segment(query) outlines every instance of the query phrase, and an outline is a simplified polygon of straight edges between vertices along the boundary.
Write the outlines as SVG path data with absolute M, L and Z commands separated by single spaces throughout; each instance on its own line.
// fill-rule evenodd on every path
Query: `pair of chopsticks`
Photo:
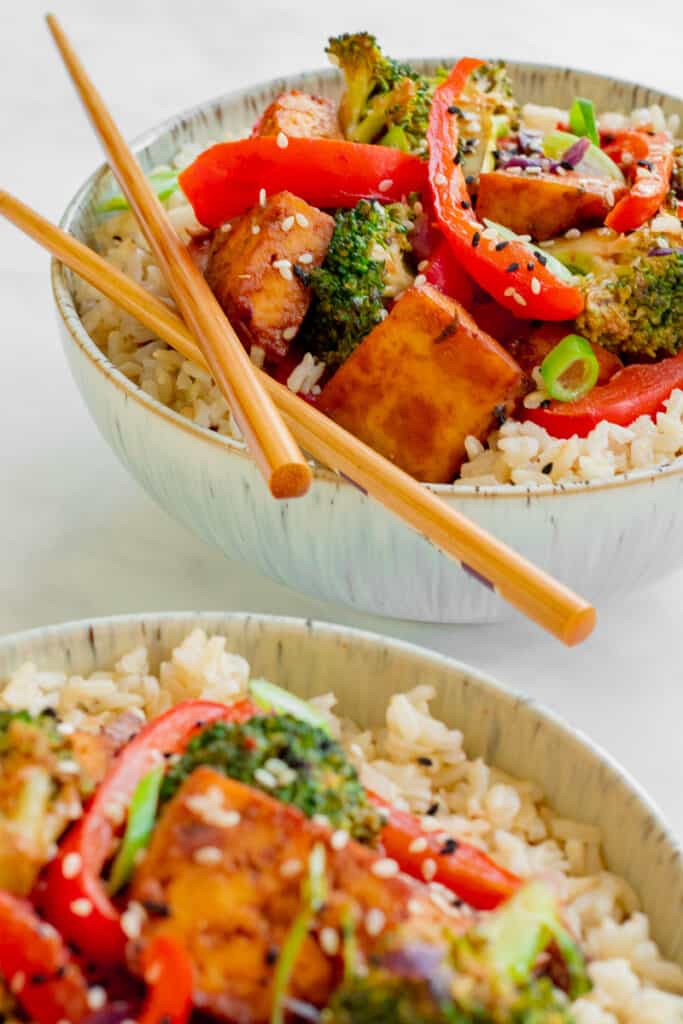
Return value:
M 263 474 L 268 476 L 274 496 L 295 496 L 306 492 L 312 474 L 290 434 L 318 460 L 343 474 L 450 556 L 522 612 L 569 645 L 578 644 L 593 631 L 596 611 L 590 604 L 515 553 L 452 508 L 425 487 L 268 376 L 254 367 L 203 278 L 197 271 L 54 16 L 49 15 L 48 24 L 80 96 L 100 138 L 118 180 L 136 214 L 165 275 L 187 326 L 162 303 L 87 247 L 8 194 L 0 190 L 0 212 L 78 274 L 189 359 L 208 369 L 227 397 Z

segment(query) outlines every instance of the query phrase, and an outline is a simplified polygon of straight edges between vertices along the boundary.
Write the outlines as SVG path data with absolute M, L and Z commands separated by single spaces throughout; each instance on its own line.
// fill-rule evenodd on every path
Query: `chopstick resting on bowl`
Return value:
M 583 641 L 594 629 L 597 614 L 591 605 L 452 508 L 431 491 L 260 370 L 257 374 L 302 447 L 317 459 L 343 475 L 456 560 L 472 575 L 494 590 L 517 609 L 570 646 Z M 46 220 L 8 193 L 0 191 L 0 212 L 80 276 L 190 360 L 208 369 L 208 364 L 184 323 L 161 302 L 78 240 Z
M 301 496 L 308 491 L 312 478 L 312 471 L 264 389 L 246 352 L 208 285 L 192 261 L 146 178 L 54 15 L 49 14 L 47 23 L 73 82 L 106 153 L 113 171 L 133 210 L 163 272 L 175 301 L 196 340 L 213 377 L 228 402 L 244 436 L 249 449 L 266 480 L 274 497 L 283 499 Z

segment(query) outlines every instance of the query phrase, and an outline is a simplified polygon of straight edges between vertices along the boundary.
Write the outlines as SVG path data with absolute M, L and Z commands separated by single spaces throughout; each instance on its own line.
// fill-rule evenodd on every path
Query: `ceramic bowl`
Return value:
M 636 890 L 664 955 L 683 964 L 683 854 L 646 795 L 608 756 L 552 714 L 468 666 L 405 643 L 333 625 L 286 618 L 220 613 L 167 613 L 115 617 L 38 629 L 0 640 L 0 680 L 27 660 L 41 667 L 83 674 L 110 667 L 123 653 L 141 644 L 150 646 L 153 665 L 196 627 L 228 637 L 228 648 L 249 660 L 253 675 L 265 677 L 307 698 L 333 690 L 338 696 L 340 713 L 352 715 L 363 728 L 380 724 L 390 695 L 421 683 L 435 687 L 434 714 L 463 731 L 469 756 L 480 756 L 506 772 L 537 782 L 559 815 L 601 826 L 608 867 L 626 878 Z
M 114 368 L 85 332 L 73 303 L 71 275 L 55 262 L 51 275 L 63 341 L 72 373 L 101 432 L 127 468 L 168 513 L 233 558 L 239 558 L 293 588 L 369 612 L 407 619 L 440 622 L 491 621 L 506 615 L 507 606 L 440 551 L 344 479 L 322 467 L 316 467 L 314 484 L 305 498 L 282 504 L 270 499 L 260 475 L 241 444 L 197 426 L 153 399 Z M 433 487 L 442 499 L 595 603 L 660 577 L 683 562 L 683 459 L 663 468 L 635 472 L 606 483 L 547 485 L 540 488 L 458 485 Z M 278 92 L 292 87 L 324 95 L 338 95 L 338 75 L 332 70 L 298 75 L 211 100 L 160 125 L 138 140 L 135 148 L 145 169 L 169 161 L 184 143 L 247 134 L 257 115 Z M 628 83 L 578 71 L 524 64 L 511 64 L 519 97 L 567 107 L 575 95 L 592 96 L 599 109 L 630 109 L 659 102 L 667 113 L 683 113 L 683 101 Z M 89 178 L 66 209 L 61 225 L 87 242 L 92 232 L 94 200 L 109 180 L 102 169 Z M 441 59 L 422 62 L 426 71 L 450 60 Z

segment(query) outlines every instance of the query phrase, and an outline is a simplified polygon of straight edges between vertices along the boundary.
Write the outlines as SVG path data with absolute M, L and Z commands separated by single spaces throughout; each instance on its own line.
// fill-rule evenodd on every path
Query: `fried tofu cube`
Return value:
M 296 90 L 281 93 L 265 111 L 254 130 L 256 136 L 278 136 L 281 132 L 290 137 L 311 137 L 338 139 L 343 138 L 338 119 L 337 106 L 333 100 L 312 95 Z
M 258 206 L 232 223 L 229 230 L 219 229 L 215 232 L 206 269 L 207 281 L 247 349 L 254 345 L 262 347 L 271 358 L 280 359 L 285 356 L 302 322 L 310 304 L 310 291 L 296 274 L 296 267 L 306 270 L 319 266 L 324 260 L 334 228 L 334 219 L 289 192 L 281 192 L 267 199 L 265 206 Z
M 333 848 L 330 829 L 304 817 L 299 810 L 204 766 L 194 771 L 162 813 L 147 854 L 133 877 L 131 897 L 150 909 L 137 949 L 131 949 L 132 968 L 137 970 L 140 950 L 156 933 L 171 933 L 181 941 L 193 960 L 196 1008 L 238 1024 L 261 1024 L 271 1017 L 274 973 L 281 948 L 303 904 L 301 888 L 308 871 L 311 851 L 319 843 L 325 848 L 326 900 L 305 940 L 292 977 L 290 996 L 318 1006 L 324 1006 L 340 975 L 340 930 L 349 911 L 357 922 L 356 937 L 361 956 L 381 940 L 381 933 L 413 921 L 415 928 L 442 928 L 445 920 L 457 927 L 461 920 L 434 905 L 425 887 L 403 876 L 381 877 L 371 869 L 382 856 L 350 839 L 342 849 Z M 339 949 L 319 939 L 323 929 L 338 936 Z
M 322 390 L 318 407 L 342 426 L 419 480 L 445 484 L 453 480 L 465 458 L 465 439 L 469 434 L 484 439 L 502 409 L 509 411 L 521 388 L 522 374 L 517 362 L 493 339 L 482 331 L 463 307 L 429 286 L 408 290 L 394 306 L 389 316 L 373 329 Z
M 601 224 L 618 200 L 625 194 L 627 188 L 607 179 L 589 178 L 569 173 L 563 176 L 544 174 L 531 176 L 500 170 L 482 174 L 479 179 L 476 209 L 479 219 L 487 219 L 503 225 L 518 234 L 527 234 L 540 242 L 560 235 L 572 228 L 583 228 Z

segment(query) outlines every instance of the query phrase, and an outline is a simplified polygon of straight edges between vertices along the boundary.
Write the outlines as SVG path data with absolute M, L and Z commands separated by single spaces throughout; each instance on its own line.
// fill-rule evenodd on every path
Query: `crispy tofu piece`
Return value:
M 182 941 L 192 959 L 195 972 L 195 1007 L 238 1024 L 260 1024 L 270 1018 L 275 967 L 280 949 L 303 905 L 301 891 L 313 845 L 324 844 L 328 894 L 298 958 L 289 995 L 318 1006 L 324 1005 L 340 976 L 340 954 L 327 944 L 324 952 L 318 940 L 323 928 L 334 929 L 338 938 L 345 915 L 351 912 L 357 922 L 356 939 L 361 954 L 369 951 L 381 938 L 381 933 L 411 920 L 420 934 L 432 933 L 448 921 L 458 930 L 462 920 L 436 907 L 424 886 L 404 876 L 378 877 L 372 870 L 380 855 L 351 840 L 340 850 L 332 848 L 330 829 L 306 819 L 300 811 L 204 766 L 195 771 L 164 810 L 148 852 L 133 878 L 131 897 L 151 909 L 136 950 L 131 950 L 133 970 L 142 946 L 159 932 L 170 933 Z
M 605 218 L 616 203 L 626 192 L 626 188 L 606 179 L 583 177 L 569 173 L 563 176 L 544 174 L 532 176 L 499 170 L 482 174 L 479 179 L 476 209 L 478 218 L 485 218 L 503 225 L 518 234 L 527 234 L 539 242 L 555 237 L 572 228 L 584 228 L 604 223 Z
M 230 230 L 219 229 L 215 232 L 206 269 L 206 278 L 247 349 L 254 345 L 262 347 L 275 360 L 286 355 L 310 305 L 310 292 L 292 269 L 297 265 L 306 270 L 319 266 L 324 260 L 334 228 L 334 219 L 289 192 L 281 192 L 267 199 L 265 207 L 259 206 L 232 223 Z
M 337 106 L 333 100 L 312 95 L 296 90 L 281 93 L 264 112 L 254 131 L 256 136 L 276 136 L 281 132 L 290 137 L 313 137 L 339 139 L 343 138 L 338 119 Z
M 518 364 L 498 343 L 480 329 L 462 306 L 429 286 L 408 290 L 392 309 L 390 315 L 370 333 L 323 389 L 318 407 L 352 433 L 419 480 L 433 482 L 452 482 L 465 458 L 465 439 L 470 434 L 483 439 L 493 426 L 495 412 L 509 411 L 521 388 L 522 374 Z
M 573 321 L 563 323 L 547 323 L 532 331 L 529 336 L 521 340 L 510 343 L 507 347 L 526 374 L 530 376 L 534 368 L 538 367 L 553 348 L 569 334 L 576 333 Z M 598 344 L 590 342 L 599 364 L 598 384 L 606 384 L 616 372 L 624 366 L 619 357 Z

